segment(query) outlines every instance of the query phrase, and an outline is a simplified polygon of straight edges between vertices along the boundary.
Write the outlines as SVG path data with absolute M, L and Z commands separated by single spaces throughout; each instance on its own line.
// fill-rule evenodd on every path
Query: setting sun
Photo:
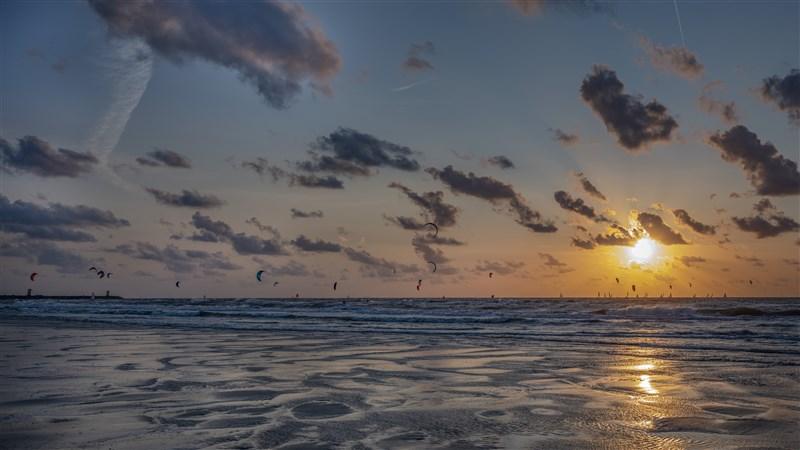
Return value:
M 632 261 L 639 263 L 646 263 L 651 261 L 656 251 L 656 243 L 652 239 L 646 238 L 642 238 L 631 248 L 628 250 Z

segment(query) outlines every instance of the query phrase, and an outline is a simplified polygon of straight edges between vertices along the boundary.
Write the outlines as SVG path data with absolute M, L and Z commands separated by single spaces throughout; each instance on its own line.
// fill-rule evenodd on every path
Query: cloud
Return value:
M 651 238 L 665 245 L 683 245 L 688 244 L 680 233 L 673 230 L 665 224 L 660 216 L 644 212 L 640 212 L 637 217 L 638 221 Z
M 359 264 L 359 270 L 362 275 L 372 278 L 386 278 L 399 273 L 416 273 L 420 269 L 415 265 L 408 265 L 389 261 L 383 258 L 376 257 L 364 250 L 358 250 L 344 246 L 343 251 L 348 259 Z
M 473 173 L 463 173 L 448 166 L 443 169 L 429 168 L 425 171 L 448 186 L 455 193 L 461 193 L 483 199 L 495 204 L 501 201 L 507 201 L 509 212 L 515 216 L 514 221 L 534 232 L 548 233 L 557 231 L 557 227 L 550 221 L 542 219 L 540 213 L 531 209 L 525 202 L 524 198 L 514 190 L 512 186 L 490 177 L 484 176 L 477 176 Z
M 560 129 L 556 128 L 547 128 L 553 135 L 553 139 L 557 142 L 564 146 L 571 146 L 575 144 L 579 141 L 579 135 L 575 134 L 568 133 Z
M 576 176 L 579 180 L 584 191 L 590 195 L 601 200 L 606 201 L 607 199 L 605 195 L 600 192 L 597 188 L 582 172 L 577 172 Z
M 273 181 L 277 181 L 287 176 L 288 174 L 285 170 L 274 165 L 270 165 L 267 159 L 260 157 L 253 161 L 244 161 L 241 163 L 241 167 L 252 171 L 259 175 L 259 177 L 263 177 L 263 175 L 268 174 L 271 176 Z
M 484 273 L 491 272 L 500 275 L 510 275 L 521 270 L 525 266 L 525 262 L 505 261 L 491 261 L 485 260 L 479 262 L 475 267 L 475 272 Z
M 144 188 L 155 198 L 157 202 L 169 206 L 178 207 L 201 208 L 214 208 L 222 206 L 225 202 L 213 195 L 209 194 L 202 194 L 195 190 L 184 190 L 179 194 L 172 193 L 152 188 Z
M 796 69 L 792 69 L 787 76 L 781 77 L 776 75 L 764 79 L 761 86 L 761 95 L 763 100 L 774 103 L 781 111 L 785 111 L 788 115 L 790 120 L 795 123 L 800 123 L 800 70 Z
M 794 195 L 800 193 L 800 174 L 797 167 L 797 163 L 786 158 L 780 154 L 774 145 L 768 142 L 761 143 L 757 135 L 744 126 L 737 125 L 724 132 L 719 132 L 709 137 L 709 143 L 720 151 L 723 160 L 739 164 L 758 194 L 775 196 Z
M 128 220 L 118 218 L 110 211 L 106 211 L 83 205 L 70 206 L 57 203 L 51 203 L 46 207 L 19 200 L 12 202 L 0 193 L 0 230 L 6 233 L 21 234 L 32 239 L 79 242 L 92 242 L 96 239 L 90 234 L 75 228 L 118 228 L 130 226 Z
M 312 188 L 343 189 L 344 185 L 342 181 L 336 177 L 331 175 L 325 176 L 320 176 L 313 174 L 301 174 L 293 173 L 271 164 L 264 158 L 258 158 L 254 161 L 245 161 L 241 163 L 241 167 L 253 171 L 262 177 L 266 174 L 270 175 L 274 183 L 287 178 L 289 186 L 298 186 Z M 302 170 L 313 171 L 322 170 L 323 166 L 318 165 L 314 162 L 301 162 L 296 165 Z
M 624 85 L 617 77 L 616 72 L 604 66 L 596 65 L 588 76 L 583 81 L 580 89 L 582 98 L 598 116 L 602 119 L 608 130 L 616 135 L 619 144 L 626 149 L 633 152 L 646 150 L 651 144 L 671 141 L 673 132 L 679 127 L 677 123 L 667 111 L 666 107 L 655 100 L 645 104 L 639 96 L 634 96 L 624 93 Z
M 370 169 L 356 163 L 336 158 L 331 156 L 325 155 L 320 156 L 313 152 L 310 152 L 314 160 L 308 161 L 302 161 L 295 164 L 298 170 L 311 173 L 320 172 L 329 172 L 350 177 L 357 176 L 370 176 L 372 173 Z
M 572 237 L 571 240 L 572 245 L 579 248 L 587 250 L 591 250 L 596 246 L 595 242 L 590 239 L 583 239 L 576 237 Z
M 631 246 L 635 244 L 641 236 L 641 233 L 635 228 L 629 230 L 617 224 L 611 224 L 605 234 L 597 234 L 594 239 L 594 241 L 597 245 L 606 246 Z
M 490 164 L 498 167 L 502 169 L 510 169 L 515 167 L 514 163 L 507 157 L 502 155 L 498 155 L 490 158 L 486 161 Z
M 711 92 L 715 87 L 723 85 L 720 81 L 715 81 L 705 85 L 702 90 L 701 94 L 698 98 L 698 106 L 702 111 L 719 116 L 722 121 L 728 124 L 734 124 L 738 123 L 740 119 L 738 114 L 736 105 L 734 101 L 727 102 L 719 101 L 711 96 Z
M 436 51 L 434 44 L 430 41 L 426 41 L 419 43 L 412 43 L 408 51 L 407 57 L 403 63 L 404 68 L 411 71 L 416 71 L 433 70 L 434 65 L 430 62 L 429 57 L 435 55 Z
M 694 256 L 681 256 L 681 257 L 677 259 L 686 266 L 688 267 L 692 267 L 698 264 L 707 262 L 705 258 Z
M 570 268 L 567 264 L 560 261 L 552 255 L 547 253 L 539 253 L 539 257 L 544 260 L 543 265 L 560 273 L 566 273 L 571 272 L 575 269 Z
M 292 186 L 297 185 L 308 188 L 339 189 L 343 189 L 344 187 L 343 182 L 334 176 L 327 176 L 321 177 L 314 175 L 299 175 L 293 174 L 290 178 L 290 185 Z
M 63 273 L 81 273 L 87 270 L 91 262 L 79 254 L 63 248 L 49 242 L 23 241 L 18 240 L 13 242 L 0 242 L 0 256 L 7 257 L 17 257 L 26 259 L 30 263 L 40 266 L 52 266 L 56 267 L 58 272 Z
M 239 270 L 243 268 L 232 263 L 220 252 L 211 253 L 205 251 L 180 249 L 172 244 L 162 248 L 150 243 L 138 241 L 126 244 L 121 244 L 110 250 L 127 256 L 136 259 L 160 262 L 170 271 L 178 273 L 190 273 L 195 272 L 199 269 L 212 270 L 224 270 L 228 271 Z
M 611 10 L 608 4 L 604 2 L 593 0 L 572 0 L 568 1 L 560 0 L 508 0 L 508 3 L 519 12 L 528 16 L 536 16 L 542 14 L 546 11 L 552 11 L 569 12 L 580 15 L 595 13 L 608 12 Z
M 587 218 L 597 222 L 609 222 L 609 220 L 602 215 L 597 214 L 593 208 L 585 204 L 583 200 L 579 198 L 574 198 L 568 193 L 564 191 L 558 191 L 554 193 L 554 199 L 560 206 L 563 209 L 574 212 Z
M 440 191 L 425 192 L 420 194 L 399 183 L 394 182 L 387 185 L 391 188 L 397 189 L 401 192 L 422 210 L 421 216 L 427 221 L 431 221 L 435 223 L 440 227 L 449 227 L 455 225 L 459 211 L 459 209 L 453 205 L 444 202 L 444 193 Z M 417 222 L 413 218 L 397 217 L 397 223 L 407 229 L 420 229 L 424 226 L 424 222 Z
M 785 216 L 782 211 L 777 211 L 772 203 L 767 199 L 762 199 L 753 206 L 754 210 L 758 213 L 754 216 L 746 217 L 731 217 L 732 220 L 740 230 L 756 234 L 758 239 L 777 236 L 783 233 L 796 231 L 800 228 L 800 224 L 792 218 Z
M 291 218 L 295 219 L 296 218 L 323 218 L 324 214 L 321 210 L 305 211 L 300 210 L 295 208 L 291 208 Z
M 420 167 L 418 162 L 410 156 L 414 153 L 410 148 L 379 139 L 371 135 L 348 128 L 340 128 L 326 136 L 319 137 L 313 147 L 316 151 L 332 154 L 332 158 L 341 162 L 349 162 L 365 169 L 369 168 L 388 167 L 404 171 L 417 171 Z
M 275 227 L 269 225 L 265 225 L 260 222 L 256 217 L 251 217 L 244 222 L 251 225 L 257 228 L 260 232 L 264 233 L 268 233 L 274 236 L 278 236 L 280 235 L 278 231 Z
M 704 224 L 694 219 L 690 216 L 688 212 L 682 209 L 673 209 L 672 212 L 675 217 L 678 221 L 680 223 L 690 227 L 691 229 L 700 234 L 707 235 L 714 235 L 716 232 L 716 227 L 714 226 Z
M 284 248 L 278 233 L 274 228 L 262 226 L 258 228 L 271 233 L 270 239 L 264 239 L 258 236 L 235 232 L 231 226 L 222 221 L 216 221 L 196 211 L 192 217 L 191 224 L 200 232 L 189 238 L 193 240 L 211 242 L 228 242 L 237 253 L 244 255 L 284 255 L 288 254 Z
M 304 235 L 300 235 L 296 239 L 291 241 L 292 245 L 301 250 L 306 252 L 323 253 L 337 253 L 343 249 L 339 244 L 322 240 L 311 240 Z
M 98 163 L 98 159 L 90 153 L 84 153 L 62 148 L 55 149 L 49 143 L 34 136 L 25 136 L 17 141 L 17 147 L 0 137 L 0 154 L 3 166 L 8 169 L 18 172 L 27 172 L 42 177 L 62 177 L 75 178 L 83 174 L 91 172 Z
M 191 163 L 188 158 L 172 150 L 155 148 L 157 149 L 147 153 L 147 156 L 152 159 L 140 157 L 135 160 L 141 165 L 152 167 L 156 167 L 162 165 L 173 168 L 191 168 Z
M 247 2 L 224 4 L 211 1 L 172 1 L 168 2 L 89 0 L 90 5 L 106 22 L 112 34 L 141 38 L 153 50 L 176 64 L 189 59 L 201 59 L 236 71 L 242 80 L 252 85 L 270 106 L 281 109 L 287 108 L 308 80 L 317 91 L 330 92 L 329 81 L 340 68 L 341 62 L 337 49 L 324 35 L 321 30 L 310 25 L 307 15 L 300 6 L 275 1 Z
M 303 264 L 294 260 L 291 260 L 283 265 L 274 265 L 256 257 L 255 261 L 262 265 L 260 270 L 264 270 L 267 275 L 273 277 L 282 277 L 286 276 L 293 277 L 305 277 L 313 275 L 319 277 L 323 274 L 316 272 L 312 272 Z
M 742 256 L 737 254 L 735 257 L 736 259 L 744 261 L 757 267 L 763 267 L 764 265 L 763 261 L 760 258 L 756 257 L 750 257 Z
M 672 73 L 687 79 L 694 79 L 702 76 L 704 71 L 704 67 L 693 53 L 684 47 L 672 47 L 660 46 L 654 43 L 643 35 L 639 40 L 640 46 L 644 49 L 648 56 L 653 67 L 663 71 Z

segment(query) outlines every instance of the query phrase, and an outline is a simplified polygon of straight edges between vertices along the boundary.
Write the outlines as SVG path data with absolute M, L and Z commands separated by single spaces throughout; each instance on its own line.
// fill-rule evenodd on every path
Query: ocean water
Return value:
M 770 355 L 800 355 L 800 299 L 720 299 L 510 299 L 255 299 L 172 299 L 76 300 L 20 298 L 0 301 L 0 318 L 23 318 L 165 327 L 348 333 L 389 333 L 427 335 L 448 335 L 454 338 L 494 338 L 609 345 L 635 345 L 664 349 L 713 350 Z

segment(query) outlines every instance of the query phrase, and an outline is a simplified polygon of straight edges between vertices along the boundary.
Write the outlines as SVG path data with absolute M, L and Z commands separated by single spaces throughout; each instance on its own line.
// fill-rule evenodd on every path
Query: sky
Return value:
M 800 296 L 800 173 L 800 4 L 796 1 L 615 2 L 526 0 L 494 1 L 321 1 L 296 3 L 264 1 L 9 1 L 0 3 L 0 280 L 1 293 L 71 294 L 110 293 L 130 297 L 375 297 L 722 296 Z

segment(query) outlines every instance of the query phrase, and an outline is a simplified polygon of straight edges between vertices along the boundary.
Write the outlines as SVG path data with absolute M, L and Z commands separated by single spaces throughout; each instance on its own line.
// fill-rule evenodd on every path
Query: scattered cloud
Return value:
M 562 262 L 552 255 L 547 253 L 539 253 L 539 257 L 544 261 L 543 265 L 560 273 L 566 273 L 571 272 L 575 269 L 570 268 L 567 264 Z
M 213 195 L 209 194 L 202 194 L 195 190 L 188 190 L 184 189 L 180 194 L 177 194 L 153 188 L 145 188 L 145 190 L 153 196 L 157 202 L 167 206 L 195 208 L 214 208 L 222 206 L 225 202 Z
M 56 267 L 58 272 L 63 273 L 81 273 L 85 272 L 90 264 L 89 260 L 79 254 L 49 242 L 17 240 L 12 242 L 6 241 L 0 243 L 0 256 L 9 257 L 23 258 L 30 263 L 40 266 L 52 266 Z
M 747 217 L 732 217 L 731 219 L 738 228 L 743 231 L 756 234 L 758 239 L 777 236 L 783 233 L 798 231 L 800 224 L 792 218 L 785 216 L 782 211 L 777 211 L 772 203 L 767 199 L 762 199 L 754 205 L 754 209 L 757 213 L 756 215 Z
M 752 257 L 742 256 L 737 254 L 733 256 L 738 260 L 740 260 L 748 263 L 754 266 L 759 267 L 764 267 L 764 263 L 760 258 L 756 257 Z
M 698 98 L 698 106 L 701 110 L 711 114 L 716 115 L 724 122 L 730 125 L 736 124 L 740 120 L 735 101 L 726 102 L 715 99 L 712 95 L 712 90 L 723 84 L 719 81 L 707 83 L 702 90 L 701 94 Z
M 56 149 L 47 142 L 34 136 L 26 136 L 17 140 L 17 146 L 13 145 L 4 139 L 0 137 L 0 155 L 4 167 L 9 170 L 17 172 L 26 172 L 42 177 L 62 177 L 75 178 L 83 174 L 91 172 L 98 163 L 98 159 L 89 152 L 84 153 L 62 148 Z
M 698 264 L 707 262 L 706 261 L 706 259 L 701 257 L 693 256 L 682 256 L 677 259 L 687 267 L 693 267 Z
M 660 216 L 644 212 L 640 212 L 636 218 L 642 227 L 649 235 L 653 239 L 665 245 L 683 245 L 688 244 L 680 233 L 673 230 L 665 224 Z
M 318 278 L 324 276 L 320 273 L 315 271 L 313 272 L 308 269 L 307 266 L 292 259 L 283 265 L 277 265 L 267 262 L 261 258 L 255 257 L 254 260 L 261 265 L 261 270 L 264 270 L 268 277 L 301 277 L 314 276 Z
M 445 184 L 455 193 L 459 193 L 476 197 L 496 204 L 501 201 L 508 201 L 508 209 L 515 217 L 516 222 L 534 232 L 554 232 L 558 229 L 551 221 L 543 219 L 538 211 L 532 210 L 525 202 L 521 195 L 516 192 L 511 185 L 487 176 L 476 176 L 473 172 L 466 173 L 456 170 L 451 166 L 447 166 L 443 169 L 429 168 L 425 171 Z
M 775 75 L 767 78 L 763 80 L 760 91 L 762 99 L 767 102 L 774 103 L 781 111 L 785 111 L 788 114 L 790 121 L 800 124 L 800 70 L 796 69 L 792 69 L 786 76 L 782 77 Z
M 271 237 L 268 240 L 257 236 L 234 231 L 231 226 L 222 221 L 216 221 L 196 211 L 192 217 L 191 225 L 199 232 L 189 238 L 192 240 L 210 242 L 228 242 L 237 253 L 244 255 L 284 255 L 289 254 L 284 248 L 277 230 L 271 227 L 264 227 L 263 230 L 271 233 Z
M 368 251 L 344 247 L 343 252 L 348 259 L 359 264 L 359 270 L 362 275 L 371 278 L 387 278 L 397 274 L 406 274 L 419 272 L 419 268 L 415 265 L 410 265 L 392 262 L 383 258 L 373 256 Z
M 418 230 L 424 228 L 426 222 L 430 221 L 443 228 L 454 226 L 459 212 L 458 208 L 444 201 L 444 193 L 440 191 L 425 192 L 420 194 L 399 183 L 394 182 L 389 184 L 389 187 L 401 191 L 409 199 L 422 210 L 421 215 L 424 221 L 418 221 L 414 218 L 404 217 L 388 218 L 405 229 L 409 229 Z
M 652 144 L 671 141 L 673 132 L 678 128 L 677 122 L 667 111 L 666 107 L 655 100 L 645 104 L 640 97 L 624 93 L 624 85 L 617 77 L 616 72 L 604 66 L 596 65 L 591 72 L 583 81 L 580 89 L 582 98 L 603 121 L 609 131 L 615 134 L 620 145 L 631 152 L 642 151 L 648 148 Z
M 298 218 L 323 218 L 324 214 L 321 210 L 305 211 L 300 210 L 295 208 L 291 208 L 291 218 L 295 219 Z
M 597 245 L 606 246 L 631 246 L 635 244 L 641 236 L 641 232 L 636 229 L 627 229 L 617 224 L 611 224 L 605 233 L 597 234 L 594 239 L 594 241 Z
M 312 240 L 301 234 L 295 239 L 291 241 L 292 245 L 305 252 L 322 253 L 337 253 L 343 249 L 339 244 L 322 240 Z
M 514 163 L 507 157 L 502 155 L 498 155 L 492 157 L 487 160 L 488 163 L 502 169 L 511 169 L 515 167 Z
M 110 211 L 95 208 L 83 205 L 70 206 L 57 203 L 51 203 L 46 207 L 19 200 L 12 202 L 0 193 L 0 231 L 15 234 L 21 234 L 31 239 L 80 242 L 94 242 L 96 237 L 80 229 L 87 228 L 118 228 L 130 226 L 128 220 L 118 218 Z
M 403 66 L 406 70 L 413 71 L 433 70 L 434 66 L 430 61 L 430 57 L 436 55 L 436 49 L 432 41 L 425 41 L 424 42 L 411 44 L 404 62 L 403 61 Z
M 696 55 L 684 47 L 671 47 L 661 46 L 656 44 L 646 37 L 642 36 L 639 40 L 639 44 L 647 54 L 653 67 L 666 72 L 672 73 L 687 79 L 695 79 L 702 76 L 704 71 L 704 65 L 698 61 Z
M 573 246 L 583 249 L 588 250 L 594 249 L 596 245 L 594 241 L 590 239 L 583 239 L 576 237 L 572 237 L 571 242 Z
M 798 172 L 797 163 L 786 158 L 780 154 L 774 145 L 769 142 L 762 143 L 757 135 L 744 126 L 737 125 L 725 132 L 719 132 L 709 137 L 709 143 L 720 151 L 723 160 L 739 164 L 758 194 L 775 196 L 796 195 L 800 193 L 800 172 Z
M 300 91 L 307 80 L 316 91 L 330 93 L 329 81 L 339 70 L 341 62 L 337 49 L 325 36 L 321 30 L 311 25 L 308 17 L 301 6 L 277 1 L 247 2 L 228 4 L 209 2 L 112 2 L 104 0 L 89 0 L 89 4 L 107 24 L 111 33 L 118 36 L 127 36 L 141 39 L 153 50 L 171 62 L 178 63 L 191 59 L 200 59 L 237 71 L 241 80 L 252 85 L 269 105 L 279 109 L 287 108 Z
M 135 160 L 141 165 L 151 167 L 155 167 L 164 166 L 172 168 L 183 168 L 187 169 L 191 168 L 191 161 L 185 156 L 171 150 L 157 148 L 152 151 L 147 153 L 147 158 L 143 157 L 139 157 Z
M 475 267 L 475 272 L 484 274 L 490 272 L 497 275 L 510 275 L 522 270 L 527 265 L 523 262 L 507 261 L 496 261 L 482 260 Z
M 162 248 L 150 243 L 138 241 L 119 245 L 109 251 L 122 254 L 135 259 L 154 261 L 162 263 L 168 270 L 178 273 L 193 273 L 200 269 L 209 270 L 224 270 L 228 271 L 239 270 L 243 268 L 233 263 L 220 252 L 211 253 L 205 251 L 180 249 L 172 244 Z
M 575 144 L 579 141 L 579 136 L 576 134 L 569 133 L 557 128 L 547 128 L 553 135 L 553 139 L 557 142 L 564 146 L 571 146 Z
M 680 223 L 690 227 L 691 229 L 700 234 L 707 235 L 714 235 L 716 232 L 716 227 L 711 225 L 707 225 L 700 222 L 691 217 L 688 212 L 682 209 L 673 209 L 672 212 L 675 217 L 678 221 Z
M 596 213 L 594 209 L 579 198 L 574 198 L 568 193 L 564 191 L 558 191 L 554 193 L 554 198 L 561 208 L 576 213 L 596 222 L 608 222 L 611 221 L 602 215 Z
M 362 169 L 388 167 L 404 171 L 417 171 L 420 167 L 418 162 L 411 157 L 414 153 L 410 148 L 377 138 L 369 134 L 360 132 L 349 128 L 340 128 L 328 135 L 319 137 L 314 145 L 313 149 L 324 154 L 331 154 L 332 161 L 345 164 L 350 163 L 349 167 L 358 166 Z
M 605 195 L 601 193 L 598 189 L 582 172 L 577 172 L 576 176 L 579 180 L 584 191 L 590 195 L 601 200 L 606 201 L 607 199 Z

